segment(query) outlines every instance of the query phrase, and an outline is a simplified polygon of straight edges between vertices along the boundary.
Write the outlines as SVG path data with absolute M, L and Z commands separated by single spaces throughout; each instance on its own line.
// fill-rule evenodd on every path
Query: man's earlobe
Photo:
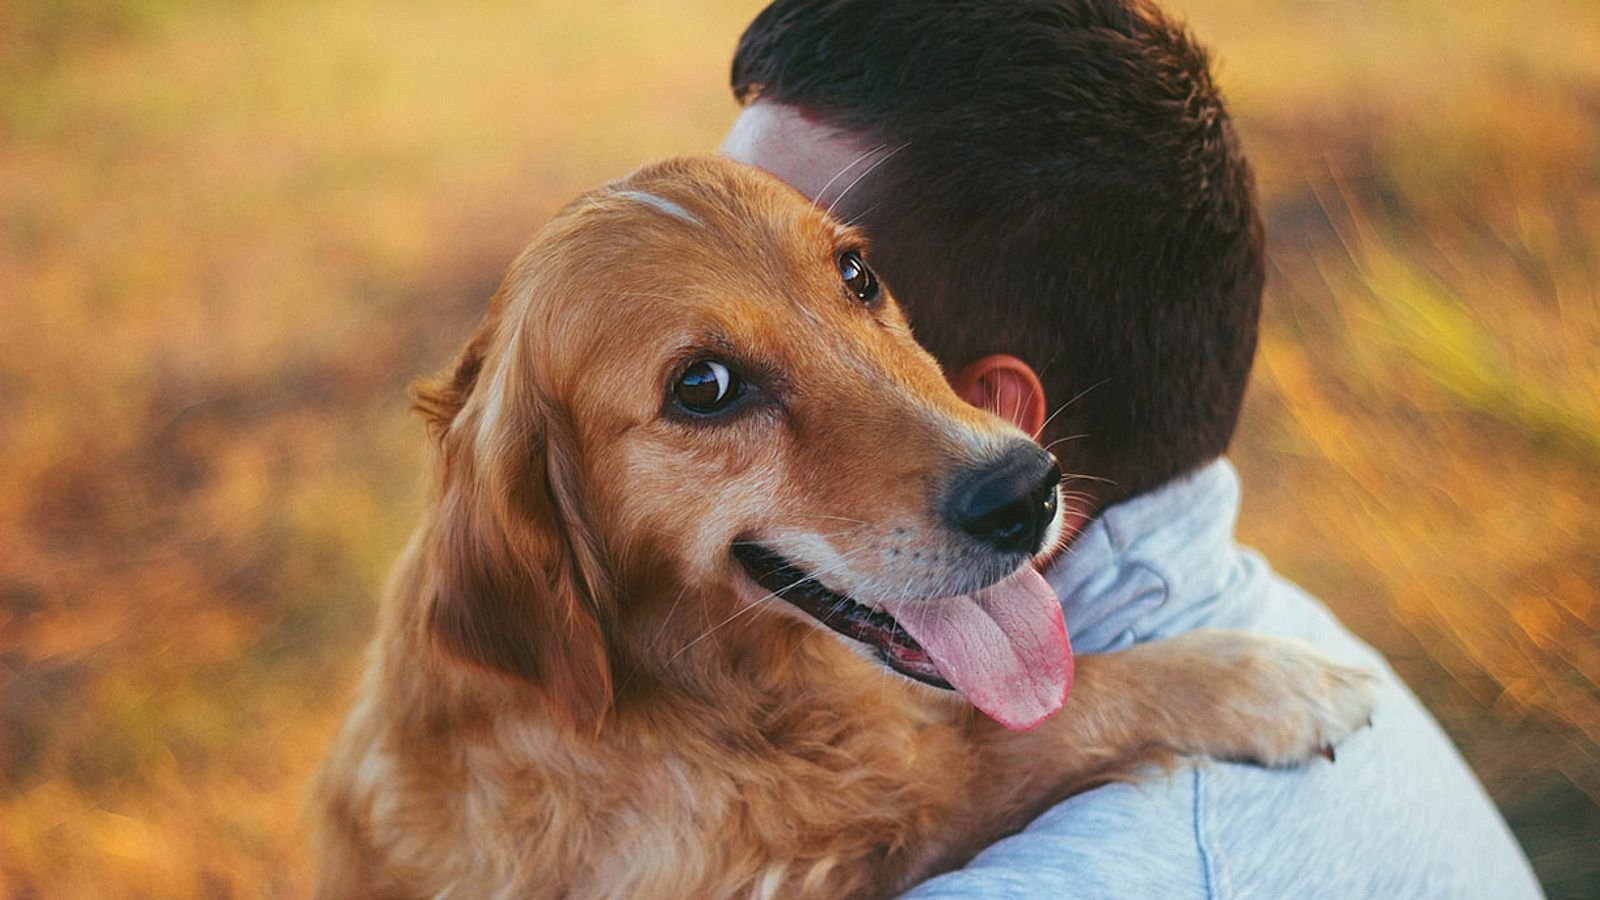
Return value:
M 1026 363 L 1016 357 L 997 353 L 972 362 L 950 377 L 951 387 L 969 404 L 985 409 L 1009 421 L 1037 440 L 1044 424 L 1047 405 L 1043 386 L 1034 370 Z

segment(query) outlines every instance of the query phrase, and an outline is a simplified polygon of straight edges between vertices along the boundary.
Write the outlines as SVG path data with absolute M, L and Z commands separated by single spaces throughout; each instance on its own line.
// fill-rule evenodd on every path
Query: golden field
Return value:
M 422 427 L 406 410 L 405 384 L 447 362 L 520 245 L 566 198 L 658 155 L 712 149 L 736 110 L 725 85 L 731 48 L 758 2 L 520 3 L 13 0 L 0 6 L 0 896 L 301 896 L 309 890 L 300 817 L 306 781 L 349 695 L 384 573 L 416 518 L 424 495 Z M 1260 180 L 1272 251 L 1265 333 L 1235 457 L 1246 484 L 1242 534 L 1388 655 L 1453 735 L 1503 808 L 1552 896 L 1600 895 L 1600 8 L 1590 0 L 1534 0 L 1493 10 L 1435 0 L 1390 3 L 1188 0 L 1177 4 L 1211 48 Z

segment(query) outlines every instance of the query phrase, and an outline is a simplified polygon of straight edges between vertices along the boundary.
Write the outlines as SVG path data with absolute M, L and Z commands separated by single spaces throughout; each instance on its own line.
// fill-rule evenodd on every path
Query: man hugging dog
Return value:
M 1069 799 L 968 864 L 912 890 L 912 897 L 1033 896 L 1538 897 L 1530 867 L 1488 797 L 1437 724 L 1380 658 L 1319 604 L 1232 540 L 1240 483 L 1224 454 L 1236 423 L 1254 351 L 1263 279 L 1263 239 L 1250 172 L 1200 48 L 1184 28 L 1141 0 L 778 0 L 759 14 L 742 37 L 732 67 L 732 88 L 743 109 L 722 146 L 725 154 L 768 170 L 868 233 L 871 258 L 961 397 L 1010 419 L 1055 452 L 1069 474 L 1075 539 L 1047 569 L 1078 653 L 1099 653 L 1211 626 L 1302 638 L 1335 658 L 1383 673 L 1384 685 L 1371 727 L 1339 747 L 1337 763 L 1284 771 L 1209 761 L 1133 784 L 1112 784 Z

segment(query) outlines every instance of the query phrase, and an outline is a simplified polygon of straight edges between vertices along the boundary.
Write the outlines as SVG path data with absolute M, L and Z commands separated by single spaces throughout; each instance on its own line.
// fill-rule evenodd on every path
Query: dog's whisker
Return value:
M 919 606 L 922 620 L 919 624 L 919 633 L 924 633 L 926 629 L 927 618 L 930 613 L 931 604 L 920 604 Z
M 888 668 L 880 666 L 878 670 L 880 682 L 880 700 L 886 697 L 892 677 Z M 909 595 L 912 581 L 912 577 L 908 575 L 900 593 L 902 597 Z M 871 605 L 872 612 L 877 614 L 881 609 L 881 603 L 875 600 Z
M 869 157 L 887 147 L 887 142 L 876 145 L 860 154 L 836 172 L 816 193 L 812 202 L 813 208 L 817 208 L 821 198 L 826 195 L 827 190 L 843 175 L 854 168 Z
M 689 585 L 685 584 L 678 594 L 665 616 L 664 616 L 655 636 L 650 642 L 649 646 L 651 650 L 655 650 L 664 636 L 671 619 L 688 590 Z
M 912 576 L 908 575 L 904 584 L 901 590 L 901 596 L 909 596 L 912 582 Z
M 1047 451 L 1060 444 L 1092 437 L 1089 433 L 1079 433 L 1058 438 L 1043 447 Z
M 910 140 L 899 146 L 880 157 L 869 166 L 829 203 L 826 213 L 831 216 L 837 206 L 866 176 L 901 151 L 910 145 Z
M 834 531 L 824 532 L 806 532 L 807 537 L 828 538 L 857 533 L 860 528 L 852 527 Z M 731 542 L 731 546 L 738 547 L 742 546 L 762 548 L 766 546 L 765 542 L 753 540 L 736 540 Z M 869 523 L 860 523 L 864 525 Z
M 800 514 L 807 518 L 828 519 L 849 522 L 853 524 L 865 526 L 872 524 L 864 520 L 856 519 L 848 517 L 833 515 L 809 513 L 810 514 Z
M 868 548 L 862 548 L 843 555 L 837 563 L 817 572 L 808 574 L 781 588 L 771 592 L 755 601 L 742 607 L 726 618 L 687 643 L 665 661 L 669 664 L 698 643 L 745 614 L 774 598 L 780 597 L 784 593 L 821 575 L 843 568 L 851 556 L 864 552 Z
M 812 579 L 815 576 L 807 575 L 776 591 L 771 592 L 737 611 L 716 626 L 692 640 L 666 661 L 669 663 L 695 644 L 707 637 L 713 632 L 732 622 L 747 613 L 767 605 L 768 601 L 778 598 L 784 593 Z M 819 621 L 826 622 L 826 618 Z
M 871 547 L 863 547 L 841 555 L 840 560 L 833 565 L 807 576 L 808 579 L 815 579 L 821 575 L 830 573 L 844 567 L 853 556 L 858 556 L 869 551 Z M 834 612 L 831 609 L 828 614 L 818 620 L 826 624 Z
M 1034 437 L 1036 441 L 1057 415 L 1081 400 L 1092 391 L 1109 383 L 1112 379 L 1108 377 L 1081 390 L 1075 395 L 1064 403 L 1057 407 L 1055 411 L 1050 414 L 1040 426 Z
M 1035 393 L 1031 383 L 1025 394 L 1021 393 L 1014 395 L 1012 407 L 1008 415 L 1002 416 L 1015 424 L 1021 422 L 1023 411 L 1032 401 Z M 1035 434 L 1030 436 L 1031 439 L 1037 441 L 1039 435 Z M 989 410 L 1000 416 L 1000 410 L 996 409 Z
M 881 201 L 874 201 L 851 217 L 843 219 L 844 223 L 855 226 L 865 219 L 881 205 Z

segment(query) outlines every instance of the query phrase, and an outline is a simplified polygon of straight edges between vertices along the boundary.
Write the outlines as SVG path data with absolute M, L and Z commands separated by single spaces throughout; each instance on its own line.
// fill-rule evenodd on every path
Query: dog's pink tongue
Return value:
M 977 593 L 932 601 L 885 605 L 898 622 L 927 652 L 945 679 L 973 705 L 1010 730 L 1030 730 L 1062 706 L 1072 685 L 1074 664 L 1060 604 L 1046 580 L 1030 566 L 1010 578 Z

